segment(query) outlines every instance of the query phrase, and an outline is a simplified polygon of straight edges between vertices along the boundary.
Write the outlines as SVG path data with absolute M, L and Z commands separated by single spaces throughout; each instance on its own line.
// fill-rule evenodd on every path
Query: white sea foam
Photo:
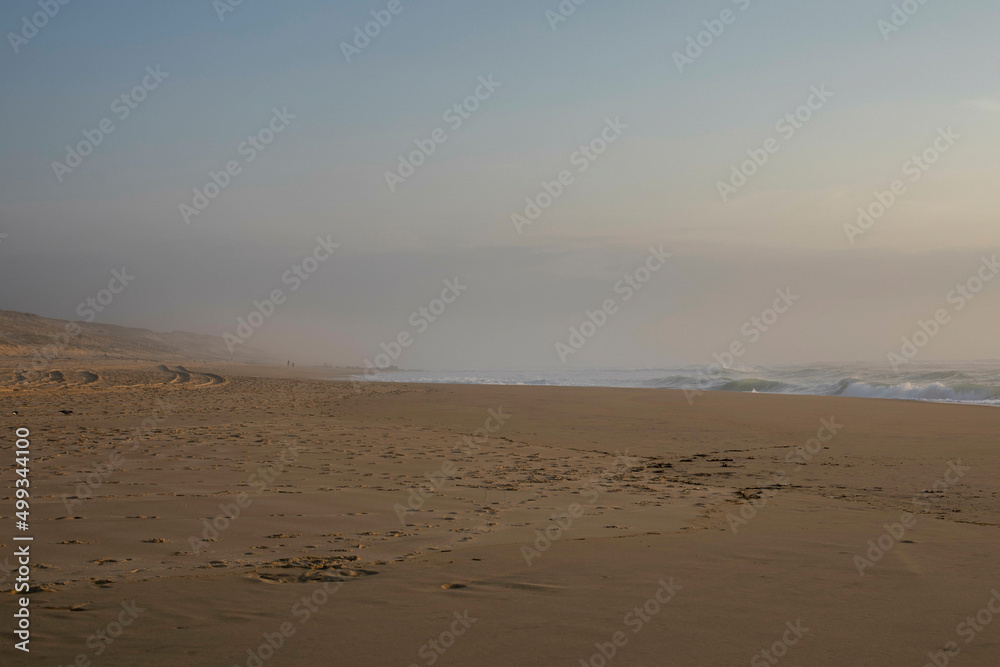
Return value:
M 654 388 L 755 393 L 783 393 L 967 403 L 1000 405 L 1000 360 L 911 364 L 902 372 L 894 372 L 884 364 L 873 363 L 753 366 L 715 370 L 710 376 L 703 365 L 685 364 L 665 368 L 616 370 L 610 369 L 527 371 L 495 370 L 458 371 L 390 371 L 355 379 L 392 382 L 575 386 Z

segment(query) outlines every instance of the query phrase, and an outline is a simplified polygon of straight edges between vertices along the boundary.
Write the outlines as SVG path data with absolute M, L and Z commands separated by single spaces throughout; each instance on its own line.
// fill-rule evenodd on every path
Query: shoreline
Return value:
M 848 396 L 832 394 L 820 394 L 769 392 L 756 392 L 713 390 L 689 390 L 673 388 L 649 387 L 633 387 L 594 385 L 562 385 L 554 384 L 546 385 L 522 383 L 518 384 L 458 382 L 419 382 L 376 380 L 356 380 L 351 377 L 330 377 L 328 378 L 313 378 L 323 381 L 350 383 L 366 383 L 390 385 L 471 386 L 502 387 L 538 387 L 576 389 L 617 390 L 629 390 L 684 393 L 688 391 L 696 391 L 702 394 L 719 394 L 773 396 L 802 396 L 835 399 L 848 399 L 868 401 L 899 401 L 925 404 L 952 405 L 992 408 L 1000 408 L 1000 404 L 989 404 L 981 402 L 907 398 L 883 397 Z

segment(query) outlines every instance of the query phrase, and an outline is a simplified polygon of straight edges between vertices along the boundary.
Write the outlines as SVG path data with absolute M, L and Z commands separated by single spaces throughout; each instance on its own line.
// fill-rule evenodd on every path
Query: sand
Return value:
M 768 665 L 996 665 L 1000 659 L 1000 627 L 988 605 L 1000 612 L 999 410 L 984 407 L 825 397 L 706 393 L 693 398 L 668 390 L 379 384 L 323 380 L 329 369 L 83 360 L 35 374 L 0 368 L 0 404 L 7 426 L 0 560 L 13 557 L 13 432 L 18 426 L 31 429 L 31 653 L 11 648 L 16 594 L 0 597 L 3 665 Z

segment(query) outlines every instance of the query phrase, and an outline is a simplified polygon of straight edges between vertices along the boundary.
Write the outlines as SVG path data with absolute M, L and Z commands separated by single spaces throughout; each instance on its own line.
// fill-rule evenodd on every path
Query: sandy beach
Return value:
M 31 653 L 3 647 L 3 664 L 112 665 L 809 665 L 995 665 L 1000 651 L 1000 623 L 990 623 L 1000 603 L 997 464 L 1000 411 L 986 407 L 865 399 L 711 392 L 693 398 L 668 390 L 390 384 L 323 380 L 329 369 L 115 362 L 69 364 L 36 375 L 3 368 L 1 395 L 11 459 L 15 428 L 31 432 Z M 2 522 L 13 525 L 13 483 L 8 473 Z M 2 616 L 9 627 L 18 595 L 4 595 Z M 15 554 L 8 529 L 1 538 L 3 558 Z
M 363 2 L 84 2 L 27 0 L 0 5 L 5 44 L 0 202 L 0 413 L 5 421 L 0 473 L 0 667 L 1000 667 L 1000 644 L 1000 153 L 999 3 L 904 0 L 835 2 Z

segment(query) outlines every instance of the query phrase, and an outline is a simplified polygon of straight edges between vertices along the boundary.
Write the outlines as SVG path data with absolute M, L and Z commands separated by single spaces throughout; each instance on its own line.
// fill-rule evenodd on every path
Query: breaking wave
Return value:
M 910 364 L 905 372 L 892 372 L 883 364 L 874 363 L 761 366 L 722 369 L 688 364 L 662 369 L 610 369 L 530 371 L 391 371 L 355 378 L 361 380 L 404 382 L 653 388 L 713 391 L 818 395 L 1000 405 L 1000 361 Z

